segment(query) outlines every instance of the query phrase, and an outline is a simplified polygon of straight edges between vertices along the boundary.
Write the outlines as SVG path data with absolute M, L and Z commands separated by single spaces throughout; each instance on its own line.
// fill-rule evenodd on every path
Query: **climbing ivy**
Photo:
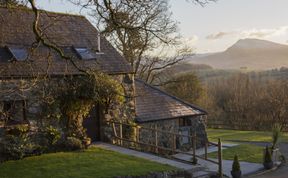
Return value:
M 114 80 L 109 76 L 103 73 L 97 72 L 90 72 L 86 75 L 76 76 L 70 76 L 65 78 L 59 82 L 57 82 L 56 87 L 50 88 L 51 92 L 46 92 L 53 95 L 53 100 L 49 102 L 48 106 L 46 105 L 44 106 L 49 108 L 53 108 L 53 110 L 45 108 L 45 110 L 49 111 L 49 116 L 55 116 L 59 117 L 60 122 L 65 134 L 65 137 L 75 137 L 81 140 L 87 139 L 84 129 L 82 126 L 83 119 L 87 117 L 93 107 L 97 104 L 101 104 L 104 108 L 108 108 L 113 102 L 120 104 L 124 101 L 124 95 L 123 89 L 118 81 Z M 54 111 L 54 114 L 50 113 Z

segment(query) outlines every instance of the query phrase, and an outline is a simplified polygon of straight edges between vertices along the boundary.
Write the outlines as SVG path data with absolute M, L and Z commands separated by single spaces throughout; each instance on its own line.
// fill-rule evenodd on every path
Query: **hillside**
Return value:
M 223 52 L 215 53 L 204 55 L 196 55 L 191 57 L 187 60 L 191 63 L 198 64 L 204 64 L 209 65 L 216 69 L 236 69 L 259 70 L 266 70 L 278 68 L 283 67 L 288 67 L 288 46 L 268 41 L 256 39 L 244 39 L 238 41 L 233 45 Z

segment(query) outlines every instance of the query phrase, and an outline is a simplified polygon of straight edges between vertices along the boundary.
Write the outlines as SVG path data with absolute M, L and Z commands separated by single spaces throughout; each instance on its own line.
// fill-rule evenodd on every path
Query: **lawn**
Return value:
M 209 141 L 213 141 L 214 142 L 218 140 L 218 138 L 222 138 L 220 139 L 225 142 L 240 141 L 246 141 L 265 142 L 271 142 L 271 132 L 251 131 L 244 131 L 234 130 L 216 129 L 207 129 L 208 137 Z M 282 142 L 288 142 L 288 133 L 283 133 L 281 139 Z
M 242 144 L 240 145 L 226 149 L 225 148 L 222 152 L 223 158 L 225 160 L 233 160 L 235 154 L 237 154 L 239 159 L 239 161 L 243 161 L 257 163 L 262 163 L 263 161 L 263 147 L 247 144 Z M 213 152 L 208 154 L 208 157 L 213 158 L 217 158 L 217 152 Z
M 271 139 L 272 132 L 250 131 L 229 130 L 223 129 L 207 129 L 207 132 L 209 141 L 216 142 L 218 141 L 218 137 L 219 139 L 220 137 L 222 142 L 232 142 L 236 143 L 240 145 L 223 150 L 223 159 L 228 160 L 233 160 L 235 154 L 239 155 L 239 160 L 244 161 L 258 163 L 262 163 L 263 159 L 263 147 L 245 143 L 240 143 L 244 141 L 249 142 L 271 142 L 272 138 Z M 288 142 L 288 133 L 283 133 L 280 139 L 280 141 L 284 142 Z M 209 157 L 213 158 L 217 158 L 217 152 L 213 152 L 208 155 Z
M 138 158 L 94 147 L 82 152 L 64 152 L 47 154 L 31 157 L 16 161 L 10 161 L 0 164 L 0 170 L 1 178 L 68 178 L 95 178 L 93 177 L 102 178 L 107 178 L 122 175 L 142 175 L 150 172 L 157 171 L 173 170 L 176 169 L 167 165 L 161 164 Z

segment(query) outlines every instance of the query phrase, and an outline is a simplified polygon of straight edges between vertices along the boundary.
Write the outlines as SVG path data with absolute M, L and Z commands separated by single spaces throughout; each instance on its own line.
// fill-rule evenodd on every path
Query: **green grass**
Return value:
M 64 152 L 47 154 L 31 157 L 16 161 L 10 161 L 0 164 L 0 178 L 66 178 L 74 178 L 105 178 L 123 175 L 141 175 L 146 174 L 152 171 L 159 171 L 172 170 L 177 169 L 166 165 L 164 165 L 153 162 L 147 160 L 125 155 L 110 151 L 94 147 L 82 152 Z
M 243 161 L 257 163 L 262 163 L 263 161 L 263 147 L 247 144 L 242 144 L 237 146 L 225 149 L 222 151 L 223 159 L 226 160 L 233 160 L 235 154 L 237 154 L 239 159 L 239 161 Z M 213 158 L 217 158 L 217 153 L 218 152 L 208 153 L 208 157 Z
M 237 143 L 237 141 L 258 142 L 271 142 L 272 140 L 271 136 L 272 134 L 271 132 L 251 131 L 228 130 L 225 129 L 207 129 L 207 132 L 209 141 L 216 142 L 218 141 L 218 138 L 221 138 L 221 141 L 226 142 L 232 142 Z M 242 161 L 252 162 L 257 163 L 262 163 L 263 159 L 263 147 L 258 146 L 250 144 L 242 144 L 238 142 L 240 145 L 223 150 L 223 159 L 228 160 L 233 160 L 235 154 L 239 155 L 239 160 Z M 280 139 L 280 141 L 284 142 L 288 142 L 288 133 L 283 133 Z M 212 158 L 217 158 L 217 152 L 214 152 L 207 155 Z
M 213 141 L 214 142 L 218 140 L 218 138 L 222 138 L 220 139 L 225 142 L 234 141 L 246 141 L 265 142 L 271 142 L 271 132 L 251 131 L 244 131 L 234 130 L 216 129 L 207 129 L 208 137 L 209 141 Z M 283 133 L 280 139 L 283 142 L 288 142 L 288 133 Z

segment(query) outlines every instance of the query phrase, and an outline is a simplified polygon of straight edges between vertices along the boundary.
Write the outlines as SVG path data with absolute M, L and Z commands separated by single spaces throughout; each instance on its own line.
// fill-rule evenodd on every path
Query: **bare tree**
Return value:
M 138 76 L 149 83 L 155 82 L 162 70 L 176 64 L 184 59 L 187 54 L 191 54 L 192 48 L 181 48 L 181 42 L 177 27 L 177 22 L 172 19 L 172 14 L 169 8 L 169 1 L 165 0 L 138 1 L 124 0 L 73 0 L 69 0 L 74 3 L 92 11 L 91 15 L 93 19 L 95 19 L 98 27 L 103 35 L 107 37 L 129 62 Z M 153 51 L 160 46 L 167 50 L 167 46 L 176 48 L 174 56 L 168 55 L 159 55 L 161 54 L 152 55 Z M 209 1 L 192 0 L 192 2 L 203 5 Z
M 175 42 L 175 34 L 177 30 L 177 23 L 171 19 L 171 14 L 169 11 L 168 1 L 164 0 L 142 1 L 137 1 L 125 0 L 121 1 L 105 0 L 100 0 L 88 1 L 84 2 L 77 0 L 73 2 L 84 7 L 93 7 L 92 15 L 97 21 L 98 26 L 104 36 L 108 37 L 115 47 L 119 50 L 132 66 L 137 74 L 140 65 L 141 59 L 145 52 L 154 48 L 161 43 L 171 44 L 171 43 Z

